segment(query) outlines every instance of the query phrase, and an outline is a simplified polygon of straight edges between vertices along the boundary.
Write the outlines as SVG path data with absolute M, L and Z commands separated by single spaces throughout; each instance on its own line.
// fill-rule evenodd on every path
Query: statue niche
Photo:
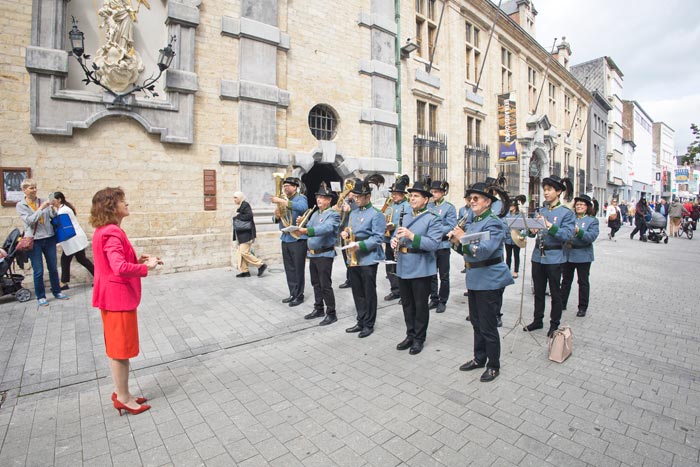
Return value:
M 96 72 L 98 79 L 106 86 L 117 93 L 127 90 L 129 86 L 137 82 L 139 75 L 144 69 L 144 65 L 140 55 L 135 49 L 133 32 L 141 4 L 150 10 L 150 5 L 147 0 L 137 0 L 137 8 L 133 8 L 131 0 L 105 0 L 102 7 L 98 11 L 101 21 L 99 27 L 105 31 L 105 42 L 95 54 L 94 62 L 99 68 Z

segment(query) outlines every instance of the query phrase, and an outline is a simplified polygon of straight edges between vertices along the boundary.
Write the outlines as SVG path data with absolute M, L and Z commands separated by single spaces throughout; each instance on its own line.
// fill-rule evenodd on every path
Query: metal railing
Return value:
M 478 182 L 484 182 L 489 174 L 489 159 L 490 161 L 489 149 L 487 145 L 466 145 L 464 151 L 464 183 L 465 189 L 471 185 Z
M 413 180 L 421 180 L 424 176 L 428 175 L 434 180 L 447 180 L 447 134 L 429 134 L 427 135 L 414 135 L 414 165 L 414 169 Z

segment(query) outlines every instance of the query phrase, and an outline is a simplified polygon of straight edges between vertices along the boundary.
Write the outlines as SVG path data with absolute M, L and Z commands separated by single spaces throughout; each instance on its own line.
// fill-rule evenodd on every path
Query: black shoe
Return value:
M 580 308 L 579 309 L 576 315 L 578 317 L 585 317 L 587 312 L 587 310 Z
M 358 324 L 355 325 L 355 326 L 348 328 L 344 331 L 347 333 L 356 333 L 362 331 L 363 328 Z
M 484 368 L 486 364 L 480 364 L 473 359 L 460 366 L 459 369 L 461 371 L 470 371 L 479 368 Z
M 401 351 L 407 349 L 412 346 L 413 342 L 413 338 L 407 337 L 402 341 L 396 345 L 396 349 Z
M 558 325 L 550 325 L 550 327 L 547 333 L 547 337 L 549 338 L 553 337 L 554 332 L 558 329 Z
M 361 332 L 358 335 L 359 338 L 364 338 L 370 336 L 373 332 L 373 328 L 363 328 Z
M 291 307 L 294 307 L 299 305 L 303 303 L 304 301 L 303 295 L 299 297 L 296 297 L 291 301 L 287 304 Z
M 489 368 L 481 375 L 480 380 L 482 382 L 489 382 L 494 380 L 499 374 L 499 369 L 495 369 Z
M 385 296 L 384 299 L 386 301 L 390 301 L 398 299 L 400 299 L 400 295 L 392 292 Z
M 60 290 L 69 290 L 70 288 L 68 283 L 65 284 L 60 287 Z
M 532 323 L 524 327 L 523 330 L 529 332 L 543 328 L 543 323 L 534 321 Z
M 322 317 L 326 316 L 323 310 L 313 310 L 312 312 L 304 316 L 304 319 L 308 320 Z M 290 301 L 290 306 L 292 306 L 291 303 Z
M 466 317 L 466 321 L 471 321 L 469 313 Z
M 242 272 L 238 274 L 235 276 L 238 278 L 248 277 L 252 277 L 251 276 L 250 272 Z
M 325 318 L 319 323 L 319 326 L 324 326 L 329 325 L 336 322 L 337 320 L 336 314 L 334 312 L 332 313 L 327 313 Z
M 262 276 L 267 269 L 269 267 L 265 264 L 263 264 L 258 270 L 257 276 L 260 277 Z
M 292 296 L 290 296 L 282 300 L 282 303 L 288 303 L 294 300 L 294 297 Z
M 433 309 L 437 308 L 439 304 L 439 302 L 430 302 L 428 309 L 430 310 Z
M 562 306 L 562 311 L 566 311 L 567 310 L 567 306 L 568 305 L 564 304 Z
M 632 233 L 630 233 L 630 239 L 634 239 L 634 234 Z
M 446 304 L 441 302 L 437 305 L 436 312 L 437 313 L 444 313 L 446 309 Z
M 496 325 L 498 327 L 502 327 L 503 325 L 502 319 L 501 316 L 497 316 L 497 320 Z
M 351 283 L 348 281 L 346 281 L 340 285 L 339 288 L 342 289 L 350 288 L 351 287 Z
M 463 296 L 465 296 L 465 297 L 469 295 L 469 292 L 467 291 L 465 292 L 464 292 Z
M 398 304 L 398 305 L 402 305 L 402 299 L 399 299 Z
M 424 344 L 421 341 L 415 340 L 411 346 L 409 352 L 410 355 L 416 355 L 420 353 L 423 349 Z
M 464 274 L 466 273 L 466 269 L 465 267 L 462 271 L 461 269 L 461 273 Z

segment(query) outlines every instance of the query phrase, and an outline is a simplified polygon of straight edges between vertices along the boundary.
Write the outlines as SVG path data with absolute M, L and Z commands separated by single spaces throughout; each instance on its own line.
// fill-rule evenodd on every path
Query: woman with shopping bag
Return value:
M 73 205 L 66 200 L 63 192 L 54 192 L 51 204 L 56 213 L 54 226 L 58 242 L 62 247 L 63 252 L 61 256 L 61 289 L 65 290 L 69 289 L 70 275 L 70 267 L 73 257 L 94 277 L 94 265 L 86 255 L 86 249 L 88 245 L 87 236 L 79 224 L 76 217 L 76 211 Z

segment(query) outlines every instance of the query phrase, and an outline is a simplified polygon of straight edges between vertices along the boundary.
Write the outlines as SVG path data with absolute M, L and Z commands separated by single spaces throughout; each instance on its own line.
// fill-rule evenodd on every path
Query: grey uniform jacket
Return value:
M 403 221 L 403 226 L 415 234 L 413 241 L 407 238 L 401 238 L 399 245 L 400 249 L 397 258 L 397 266 L 396 273 L 400 279 L 412 279 L 431 276 L 437 274 L 436 256 L 435 251 L 440 248 L 443 229 L 442 219 L 433 212 L 424 210 L 416 215 L 409 206 Z M 400 251 L 405 248 L 405 252 Z
M 462 245 L 462 251 L 466 263 L 473 265 L 487 261 L 501 260 L 494 264 L 481 267 L 470 268 L 466 276 L 466 285 L 469 290 L 496 290 L 515 283 L 507 266 L 503 261 L 503 252 L 506 230 L 505 223 L 490 211 L 481 215 L 474 218 L 472 222 L 467 224 L 465 228 L 465 233 L 470 234 L 488 231 L 491 237 L 476 244 Z
M 309 251 L 307 255 L 309 258 L 320 257 L 336 257 L 336 252 L 334 248 L 328 251 L 321 253 L 312 253 L 312 251 L 330 248 L 334 247 L 336 243 L 340 224 L 340 216 L 338 212 L 329 207 L 323 211 L 317 211 L 313 213 L 307 224 L 308 234 L 307 247 Z
M 573 235 L 571 243 L 571 248 L 566 247 L 565 252 L 568 262 L 573 263 L 585 263 L 594 261 L 594 249 L 593 245 L 599 234 L 599 222 L 596 217 L 588 216 L 584 216 L 575 220 L 576 225 L 579 229 L 579 233 Z
M 566 261 L 563 250 L 564 243 L 571 238 L 574 232 L 575 224 L 575 217 L 573 212 L 568 208 L 560 204 L 551 210 L 546 207 L 540 208 L 538 212 L 553 224 L 549 229 L 538 234 L 531 233 L 530 237 L 537 237 L 532 257 L 533 262 L 544 264 L 560 264 Z M 545 255 L 541 257 L 539 245 L 540 238 L 544 238 L 545 251 Z
M 368 205 L 354 209 L 350 213 L 348 225 L 352 230 L 354 236 L 359 245 L 359 249 L 356 254 L 358 260 L 359 266 L 368 266 L 386 258 L 382 247 L 384 243 L 383 237 L 386 227 L 386 221 L 383 213 L 379 210 L 374 208 L 370 202 Z
M 447 234 L 457 225 L 457 212 L 454 205 L 443 199 L 439 204 L 431 203 L 428 204 L 428 209 L 430 210 L 440 217 L 442 224 L 442 233 L 440 249 L 446 249 L 451 247 Z

